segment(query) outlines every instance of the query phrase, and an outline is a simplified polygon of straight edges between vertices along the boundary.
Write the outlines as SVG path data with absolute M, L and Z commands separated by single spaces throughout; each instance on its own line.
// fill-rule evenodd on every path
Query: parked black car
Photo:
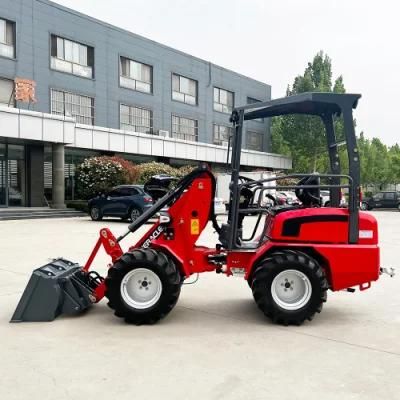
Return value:
M 153 200 L 151 196 L 144 191 L 143 186 L 137 185 L 122 185 L 114 188 L 109 192 L 105 194 L 102 194 L 88 201 L 89 214 L 92 220 L 99 221 L 105 216 L 121 217 L 123 219 L 135 220 L 145 211 L 153 205 Z
M 179 179 L 166 174 L 153 175 L 145 184 L 144 187 L 145 192 L 150 194 L 154 202 L 156 202 L 168 192 L 171 188 L 171 184 Z
M 397 208 L 400 212 L 400 192 L 394 191 L 382 191 L 369 198 L 366 198 L 362 200 L 360 207 L 363 210 L 371 210 L 375 208 Z

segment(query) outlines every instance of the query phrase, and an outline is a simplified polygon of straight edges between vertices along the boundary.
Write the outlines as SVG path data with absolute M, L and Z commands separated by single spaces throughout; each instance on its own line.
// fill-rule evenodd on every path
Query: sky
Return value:
M 368 138 L 378 137 L 389 146 L 400 141 L 399 116 L 400 97 L 400 2 L 394 0 L 179 0 L 56 0 L 56 2 L 117 26 L 261 81 L 272 85 L 272 98 L 284 96 L 287 85 L 292 83 L 296 75 L 302 74 L 308 63 L 318 51 L 323 50 L 333 61 L 333 79 L 342 74 L 347 92 L 363 94 L 355 114 L 357 122 L 357 132 L 363 131 Z

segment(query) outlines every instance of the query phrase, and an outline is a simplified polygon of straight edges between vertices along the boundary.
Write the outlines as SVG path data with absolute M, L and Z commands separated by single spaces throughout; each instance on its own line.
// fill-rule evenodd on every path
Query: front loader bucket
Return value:
M 12 317 L 10 322 L 35 321 L 51 321 L 61 314 L 76 314 L 81 312 L 91 306 L 93 301 L 92 290 L 85 279 L 85 274 L 82 269 L 78 264 L 60 258 L 54 260 L 46 265 L 34 270 L 26 288 Z

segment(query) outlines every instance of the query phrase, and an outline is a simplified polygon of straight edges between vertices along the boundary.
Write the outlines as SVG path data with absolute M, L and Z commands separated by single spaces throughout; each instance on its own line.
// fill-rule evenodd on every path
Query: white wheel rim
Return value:
M 139 217 L 140 215 L 140 211 L 136 209 L 133 209 L 131 212 L 131 217 L 132 221 L 133 221 Z
M 307 304 L 311 297 L 312 291 L 312 286 L 308 277 L 300 271 L 291 269 L 283 271 L 275 277 L 272 283 L 271 290 L 272 298 L 278 306 L 286 310 L 298 310 Z
M 135 309 L 147 309 L 155 305 L 161 297 L 162 289 L 162 283 L 158 276 L 151 270 L 144 268 L 138 268 L 131 271 L 125 275 L 121 282 L 120 291 L 121 291 L 121 295 L 126 304 Z

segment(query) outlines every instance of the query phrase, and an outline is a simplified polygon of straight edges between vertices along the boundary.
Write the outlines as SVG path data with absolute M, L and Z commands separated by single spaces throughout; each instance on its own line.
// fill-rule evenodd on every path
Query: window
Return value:
M 140 195 L 140 193 L 138 189 L 134 188 L 129 188 L 128 191 L 129 189 L 130 196 Z
M 120 86 L 130 89 L 142 92 L 148 93 L 152 93 L 152 66 L 146 65 L 124 57 L 120 57 Z
M 227 126 L 214 124 L 214 128 L 213 143 L 217 145 L 223 145 L 227 146 L 228 144 L 229 139 L 233 134 L 233 128 Z
M 75 118 L 77 123 L 92 125 L 94 124 L 94 98 L 62 91 L 53 89 L 51 89 L 51 113 L 54 114 L 67 116 Z
M 387 200 L 394 200 L 395 198 L 395 193 L 393 192 L 389 192 L 384 194 L 384 199 Z
M 51 68 L 59 71 L 68 73 L 87 78 L 93 78 L 94 56 L 94 48 L 53 35 L 51 35 Z
M 374 194 L 373 198 L 375 201 L 379 201 L 383 199 L 383 193 L 379 193 L 375 195 Z
M 261 103 L 260 102 L 262 101 L 249 97 L 247 97 L 247 104 Z M 252 121 L 263 122 L 264 122 L 264 119 L 262 118 L 257 118 L 259 119 L 255 119 Z
M 190 141 L 197 141 L 198 135 L 198 121 L 196 120 L 186 118 L 177 116 L 172 114 L 172 137 L 179 139 Z
M 15 23 L 13 22 L 2 19 L 0 19 L 0 56 L 11 58 L 15 58 L 15 36 L 16 38 L 15 31 Z
M 249 131 L 247 131 L 247 139 L 246 148 L 250 150 L 261 151 L 262 151 L 262 134 L 257 132 Z
M 123 130 L 152 134 L 153 132 L 153 124 L 152 111 L 147 109 L 137 107 L 133 107 L 121 104 L 120 107 L 120 129 Z
M 116 188 L 114 189 L 108 193 L 108 197 L 112 197 L 113 198 L 127 196 L 127 194 L 124 194 L 123 190 L 120 188 Z
M 234 93 L 226 90 L 215 87 L 214 88 L 214 110 L 217 111 L 225 113 L 231 113 L 233 108 L 234 102 Z
M 197 81 L 176 74 L 172 74 L 172 99 L 178 101 L 188 104 L 193 105 L 197 105 L 197 93 L 198 89 Z
M 11 106 L 15 106 L 14 93 L 14 83 L 12 80 L 4 79 L 0 78 L 0 105 Z
M 138 190 L 134 188 L 128 187 L 121 187 L 117 190 L 120 192 L 120 196 L 125 197 L 137 195 L 139 194 Z

